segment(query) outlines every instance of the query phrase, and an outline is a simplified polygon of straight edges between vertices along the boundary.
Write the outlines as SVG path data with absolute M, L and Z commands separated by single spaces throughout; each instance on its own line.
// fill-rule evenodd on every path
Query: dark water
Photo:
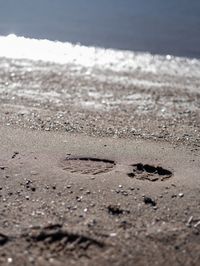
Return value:
M 28 37 L 39 38 L 46 38 L 52 40 L 69 41 L 75 43 L 80 41 L 81 44 L 138 51 L 147 51 L 158 54 L 169 54 L 183 56 L 200 58 L 200 0 L 98 0 L 15 0 L 0 0 L 0 35 L 6 35 L 12 33 Z

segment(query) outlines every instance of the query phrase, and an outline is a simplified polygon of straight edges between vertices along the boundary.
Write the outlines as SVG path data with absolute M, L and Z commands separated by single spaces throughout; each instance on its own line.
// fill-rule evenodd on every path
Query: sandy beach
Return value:
M 200 260 L 199 253 L 200 240 L 199 235 L 199 205 L 200 182 L 199 177 L 199 150 L 194 152 L 184 146 L 175 147 L 165 142 L 156 143 L 151 141 L 116 139 L 106 137 L 100 138 L 64 133 L 34 131 L 1 127 L 0 133 L 1 145 L 0 171 L 1 175 L 1 216 L 0 255 L 1 265 L 67 265 L 84 265 L 198 265 Z
M 119 64 L 112 65 L 106 51 L 104 51 L 105 62 L 98 61 L 103 51 L 90 49 L 91 60 L 86 67 L 79 62 L 65 64 L 28 60 L 1 58 L 0 63 L 0 240 L 0 265 L 7 265 L 128 265 L 199 265 L 200 259 L 200 91 L 199 61 L 168 57 L 152 57 L 148 55 L 133 54 L 108 51 L 109 55 L 113 53 L 123 65 L 118 68 Z M 132 59 L 138 66 L 128 64 Z

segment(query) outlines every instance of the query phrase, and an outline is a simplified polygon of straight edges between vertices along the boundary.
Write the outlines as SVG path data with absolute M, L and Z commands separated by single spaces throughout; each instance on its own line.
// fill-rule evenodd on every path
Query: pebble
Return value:
M 29 261 L 32 265 L 35 261 L 33 257 L 29 257 Z
M 12 263 L 13 261 L 14 260 L 10 257 L 7 259 L 8 263 Z
M 35 171 L 31 171 L 30 174 L 33 175 L 38 175 L 39 173 Z
M 82 198 L 82 196 L 80 197 L 76 197 L 76 200 L 79 202 L 81 202 Z
M 181 199 L 184 195 L 183 193 L 179 193 L 178 195 Z
M 110 237 L 114 237 L 118 234 L 115 233 L 110 233 Z
M 127 191 L 121 191 L 121 194 L 125 196 L 128 196 L 129 195 Z
M 187 222 L 186 225 L 189 226 L 190 226 L 193 220 L 193 216 L 190 216 L 190 217 Z
M 200 227 L 200 221 L 199 221 L 193 226 L 196 228 Z

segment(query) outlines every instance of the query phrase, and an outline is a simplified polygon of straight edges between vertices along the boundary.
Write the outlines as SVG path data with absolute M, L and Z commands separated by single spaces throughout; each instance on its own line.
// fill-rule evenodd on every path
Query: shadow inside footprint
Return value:
M 133 172 L 127 174 L 130 178 L 134 178 L 142 180 L 146 180 L 154 182 L 155 181 L 164 181 L 164 180 L 169 178 L 172 176 L 172 172 L 159 166 L 157 167 L 156 167 L 152 165 L 139 163 L 137 164 L 132 165 L 133 167 Z

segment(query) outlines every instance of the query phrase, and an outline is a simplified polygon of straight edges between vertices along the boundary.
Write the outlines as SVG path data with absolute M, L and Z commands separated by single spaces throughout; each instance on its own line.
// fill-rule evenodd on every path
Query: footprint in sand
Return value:
M 159 181 L 163 181 L 171 177 L 172 177 L 172 172 L 159 166 L 156 167 L 151 165 L 139 163 L 137 164 L 132 165 L 133 169 L 133 171 L 129 173 L 128 174 L 129 177 L 134 178 L 141 180 L 147 180 L 152 182 Z
M 96 175 L 106 173 L 112 171 L 115 166 L 116 166 L 116 162 L 112 160 L 104 159 L 89 157 L 74 157 L 68 156 L 63 160 L 61 165 L 63 169 L 71 173 L 76 173 L 85 174 Z M 133 167 L 132 172 L 128 173 L 127 175 L 132 178 L 135 178 L 141 180 L 146 180 L 154 182 L 157 181 L 163 181 L 171 177 L 172 176 L 172 172 L 159 166 L 156 167 L 151 165 L 139 163 L 138 164 L 134 164 L 130 166 Z
M 67 157 L 62 163 L 63 170 L 64 170 L 68 171 L 72 173 L 88 174 L 95 175 L 110 172 L 114 167 L 116 165 L 114 161 L 105 159 L 94 158 L 90 157 Z

